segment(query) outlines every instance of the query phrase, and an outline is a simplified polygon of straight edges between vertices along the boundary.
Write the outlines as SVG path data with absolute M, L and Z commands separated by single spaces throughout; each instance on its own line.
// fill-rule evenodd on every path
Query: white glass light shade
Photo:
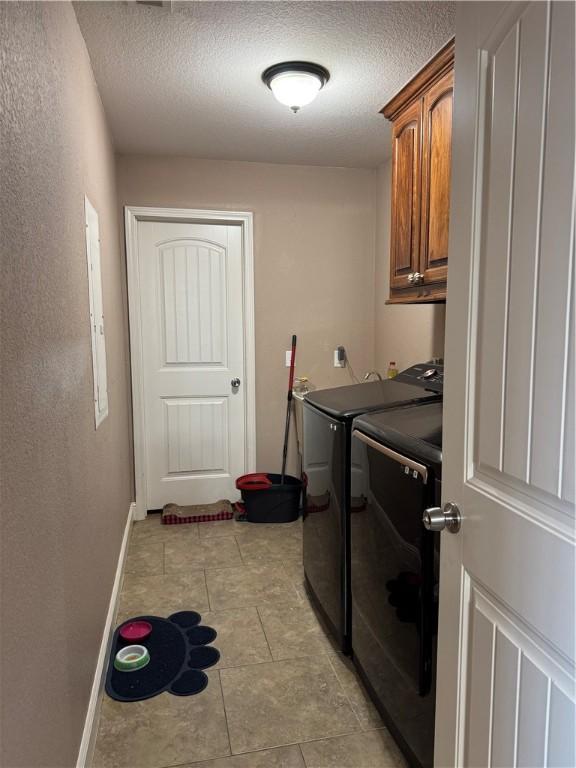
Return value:
M 270 87 L 276 99 L 281 103 L 290 107 L 293 111 L 297 111 L 302 107 L 312 102 L 317 95 L 323 84 L 322 80 L 316 74 L 304 72 L 293 72 L 287 71 L 274 76 L 270 81 Z

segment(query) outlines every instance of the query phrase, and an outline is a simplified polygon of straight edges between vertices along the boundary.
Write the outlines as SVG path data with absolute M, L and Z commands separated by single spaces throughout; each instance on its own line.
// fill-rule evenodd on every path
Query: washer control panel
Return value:
M 443 383 L 444 369 L 442 364 L 437 364 L 434 362 L 426 362 L 412 366 L 398 374 L 396 381 L 407 383 L 440 393 L 443 391 Z

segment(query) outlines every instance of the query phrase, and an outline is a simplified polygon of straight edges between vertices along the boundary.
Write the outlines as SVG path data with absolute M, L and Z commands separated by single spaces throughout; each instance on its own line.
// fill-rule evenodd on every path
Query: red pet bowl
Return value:
M 148 622 L 144 620 L 138 620 L 136 621 L 131 621 L 126 623 L 120 628 L 119 633 L 123 640 L 133 642 L 140 641 L 149 636 L 152 631 L 152 625 Z

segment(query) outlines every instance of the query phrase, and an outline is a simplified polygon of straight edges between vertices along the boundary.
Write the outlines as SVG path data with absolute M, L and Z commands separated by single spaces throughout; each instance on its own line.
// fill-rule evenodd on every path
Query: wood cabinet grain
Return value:
M 426 284 L 441 282 L 446 282 L 447 274 L 450 195 L 452 109 L 453 97 L 453 72 L 449 72 L 430 88 L 423 98 L 423 115 L 421 221 L 422 231 L 420 253 L 420 271 Z
M 420 170 L 421 116 L 418 103 L 405 110 L 393 127 L 392 217 L 391 224 L 393 234 L 391 240 L 391 287 L 400 288 L 405 287 L 407 275 L 415 271 L 419 258 L 420 200 Z

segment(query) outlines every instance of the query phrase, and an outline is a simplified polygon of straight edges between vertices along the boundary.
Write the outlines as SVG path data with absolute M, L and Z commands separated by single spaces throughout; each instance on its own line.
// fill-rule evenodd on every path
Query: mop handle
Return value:
M 286 468 L 289 431 L 291 410 L 292 392 L 294 376 L 296 347 L 297 338 L 294 334 L 292 337 L 291 358 L 290 366 L 289 383 L 287 399 L 287 404 L 286 421 L 284 439 L 282 462 L 281 484 L 284 484 L 284 480 Z
M 297 339 L 296 335 L 292 335 L 291 360 L 289 376 L 288 397 L 288 401 L 292 400 L 292 393 L 294 378 L 295 369 L 295 365 L 296 345 Z

